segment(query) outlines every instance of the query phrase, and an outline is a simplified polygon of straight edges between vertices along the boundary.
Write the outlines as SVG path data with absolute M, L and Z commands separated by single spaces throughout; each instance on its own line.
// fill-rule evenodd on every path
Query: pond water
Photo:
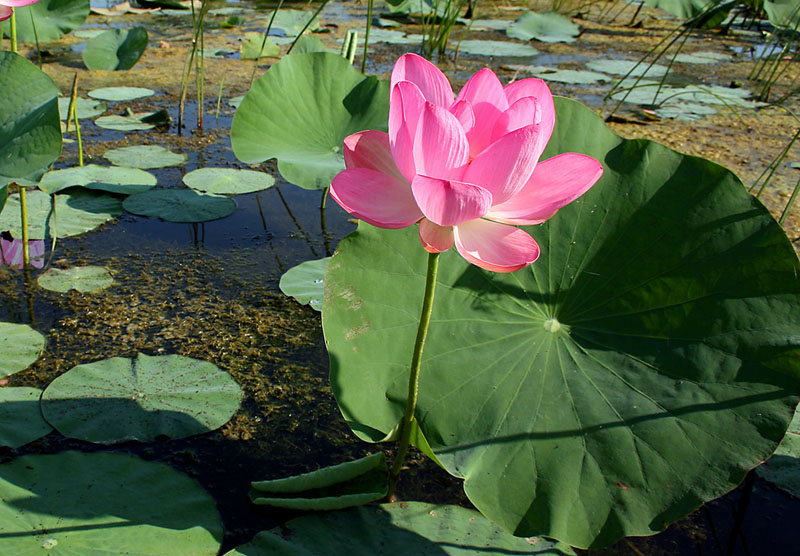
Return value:
M 249 481 L 282 477 L 355 458 L 377 450 L 357 440 L 343 421 L 328 385 L 328 363 L 318 313 L 282 295 L 277 285 L 282 274 L 299 263 L 329 255 L 356 223 L 333 201 L 320 210 L 321 192 L 301 189 L 282 180 L 273 161 L 253 167 L 273 174 L 277 185 L 264 191 L 236 196 L 237 210 L 228 218 L 199 224 L 172 223 L 128 213 L 86 235 L 58 240 L 53 257 L 53 266 L 100 265 L 113 271 L 115 286 L 96 294 L 47 292 L 27 282 L 22 272 L 0 266 L 0 321 L 29 323 L 48 337 L 43 355 L 29 369 L 7 378 L 7 385 L 42 387 L 75 365 L 113 357 L 175 353 L 213 362 L 229 372 L 246 393 L 240 411 L 218 431 L 186 439 L 99 445 L 66 438 L 55 432 L 18 449 L 0 448 L 0 463 L 28 454 L 57 453 L 68 449 L 129 452 L 148 460 L 164 462 L 195 478 L 214 498 L 224 521 L 225 535 L 221 553 L 249 540 L 254 534 L 298 514 L 285 510 L 269 510 L 249 503 Z M 89 16 L 84 29 L 146 26 L 150 45 L 137 65 L 127 72 L 88 72 L 79 59 L 83 40 L 71 36 L 43 45 L 44 69 L 66 94 L 76 72 L 81 93 L 103 86 L 146 86 L 157 90 L 154 96 L 128 102 L 109 102 L 109 113 L 168 110 L 173 120 L 168 129 L 127 133 L 103 129 L 83 119 L 82 132 L 87 161 L 106 165 L 101 155 L 110 148 L 142 144 L 162 145 L 189 157 L 182 166 L 151 170 L 161 188 L 182 187 L 181 176 L 200 167 L 248 168 L 232 154 L 229 132 L 234 111 L 226 101 L 246 92 L 254 61 L 207 58 L 203 130 L 196 130 L 197 103 L 188 102 L 183 130 L 176 129 L 179 78 L 191 31 L 191 17 L 170 15 Z M 796 543 L 790 524 L 800 515 L 800 502 L 753 474 L 734 492 L 708 504 L 655 537 L 626 539 L 611 548 L 589 554 L 787 554 Z M 749 185 L 793 135 L 795 123 L 779 108 L 759 114 L 742 109 L 743 124 L 723 108 L 701 120 L 647 120 L 640 105 L 623 104 L 611 126 L 623 136 L 653 138 L 685 152 L 707 156 L 732 168 Z M 578 70 L 597 59 L 636 59 L 670 29 L 673 23 L 654 10 L 642 10 L 639 28 L 623 25 L 633 13 L 613 23 L 604 22 L 596 5 L 578 21 L 584 30 L 576 43 L 533 43 L 540 54 L 534 57 L 490 57 L 462 52 L 457 62 L 443 56 L 438 63 L 458 88 L 479 66 L 490 65 L 504 81 L 531 73 L 525 66 Z M 400 488 L 400 499 L 468 504 L 458 482 L 417 453 Z M 229 15 L 209 15 L 205 45 L 235 50 L 244 31 L 264 31 L 266 3 L 235 2 L 245 10 L 242 24 L 222 25 Z M 732 56 L 724 64 L 680 64 L 673 75 L 685 84 L 726 85 L 744 80 L 753 62 Z M 334 51 L 347 29 L 364 27 L 366 3 L 332 2 L 319 15 L 325 33 L 314 34 Z M 733 55 L 732 46 L 749 53 L 757 39 L 745 32 L 722 37 L 701 33 L 688 42 L 686 50 Z M 610 106 L 603 100 L 610 82 L 582 83 L 552 82 L 552 90 L 608 113 Z M 778 215 L 800 174 L 783 165 L 762 200 Z M 398 54 L 417 47 L 382 43 L 371 45 L 366 71 L 386 77 Z M 513 19 L 524 6 L 511 1 L 506 5 L 478 6 L 477 15 L 488 19 Z M 76 143 L 66 144 L 55 168 L 72 167 L 77 161 Z M 501 31 L 457 31 L 457 38 L 504 40 Z M 797 208 L 784 224 L 791 239 L 800 237 Z M 419 25 L 403 25 L 403 33 L 420 33 Z M 277 60 L 262 59 L 259 74 Z M 215 116 L 219 89 L 222 108 Z

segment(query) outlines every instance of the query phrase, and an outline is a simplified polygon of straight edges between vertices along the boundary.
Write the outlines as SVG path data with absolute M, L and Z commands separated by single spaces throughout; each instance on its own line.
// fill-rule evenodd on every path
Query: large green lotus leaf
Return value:
M 509 535 L 475 511 L 452 505 L 436 505 L 418 502 L 404 502 L 360 507 L 341 511 L 311 514 L 291 520 L 277 528 L 260 533 L 249 543 L 229 552 L 224 556 L 325 556 L 333 554 L 347 554 L 351 556 L 387 556 L 399 554 L 419 556 L 473 556 L 477 554 L 498 556 L 546 554 L 554 556 L 575 554 L 568 546 L 541 538 L 522 539 Z
M 2 356 L 0 360 L 0 379 L 23 370 L 37 360 L 45 344 L 45 337 L 28 325 L 4 322 L 0 322 L 0 352 Z
M 55 40 L 75 29 L 83 25 L 90 12 L 90 0 L 40 0 L 34 4 L 25 7 L 15 8 L 18 40 L 29 43 L 41 42 Z M 5 25 L 5 35 L 9 35 L 9 27 Z M 35 31 L 31 21 L 35 20 Z
M 720 0 L 643 0 L 645 4 L 665 11 L 682 19 L 688 19 L 699 15 L 719 4 L 724 3 Z
M 292 297 L 302 304 L 307 304 L 314 310 L 321 311 L 324 293 L 324 276 L 330 260 L 330 256 L 319 260 L 306 261 L 290 269 L 281 276 L 279 287 L 284 294 Z
M 579 27 L 563 16 L 554 12 L 537 13 L 526 10 L 518 19 L 509 26 L 506 32 L 509 37 L 525 41 L 536 40 L 543 42 L 574 42 L 580 31 Z
M 388 471 L 384 452 L 377 453 L 355 460 L 327 467 L 299 475 L 277 479 L 251 482 L 251 499 L 253 504 L 304 510 L 333 510 L 366 504 L 386 497 L 388 489 L 387 475 Z
M 183 178 L 184 184 L 195 190 L 215 194 L 224 195 L 233 194 L 231 195 L 250 193 L 264 190 L 273 186 L 275 182 L 274 177 L 265 172 L 241 169 L 225 168 L 212 168 L 201 168 L 188 173 Z
M 307 189 L 323 189 L 329 186 L 333 177 L 345 167 L 342 149 L 344 137 L 369 128 L 386 130 L 388 118 L 388 82 L 364 76 L 342 57 L 331 53 L 311 53 L 285 57 L 254 82 L 235 114 L 231 132 L 232 147 L 238 159 L 249 164 L 261 162 L 271 158 L 278 158 L 278 170 L 287 181 Z
M 0 51 L 0 147 L 0 184 L 4 185 L 10 181 L 18 180 L 37 181 L 48 167 L 61 153 L 61 135 L 57 99 L 60 91 L 49 76 L 23 57 L 7 51 Z
M 32 191 L 27 194 L 28 222 L 30 239 L 43 239 L 55 236 L 60 238 L 78 235 L 94 229 L 106 222 L 122 214 L 122 204 L 119 199 L 101 192 L 77 189 L 67 194 L 55 195 L 55 209 L 53 205 L 51 196 L 42 191 Z M 14 237 L 21 237 L 19 194 L 14 194 L 8 197 L 7 207 L 0 216 L 0 230 L 10 230 Z
M 89 165 L 57 170 L 46 173 L 38 185 L 40 189 L 50 194 L 56 193 L 64 189 L 75 186 L 80 186 L 90 189 L 106 191 L 119 194 L 129 195 L 149 190 L 157 184 L 157 180 L 155 176 L 144 170 L 119 166 L 108 167 L 91 164 Z
M 44 419 L 41 413 L 39 400 L 42 392 L 38 388 L 22 387 L 2 387 L 0 391 L 0 446 L 15 448 L 22 446 L 39 438 L 49 433 L 52 429 Z
M 75 367 L 52 382 L 42 395 L 42 411 L 46 419 L 63 435 L 92 442 L 111 443 L 132 440 L 152 440 L 160 436 L 180 438 L 213 430 L 225 424 L 238 409 L 242 395 L 240 387 L 227 373 L 211 363 L 178 355 L 150 356 L 139 353 L 135 359 L 117 357 Z
M 6 199 L 7 201 L 8 191 L 8 184 L 2 184 L 4 185 L 0 185 L 0 213 L 1 213 L 5 205 Z
M 542 256 L 530 267 L 511 274 L 491 274 L 468 264 L 454 249 L 442 254 L 435 303 L 423 361 L 417 419 L 425 437 L 447 471 L 464 479 L 467 496 L 486 517 L 518 535 L 542 534 L 581 547 L 609 545 L 622 536 L 652 534 L 704 503 L 734 488 L 746 472 L 772 453 L 787 427 L 800 391 L 800 283 L 798 258 L 779 225 L 731 172 L 709 161 L 684 155 L 647 140 L 622 140 L 584 105 L 557 98 L 557 126 L 544 158 L 566 151 L 585 153 L 603 162 L 604 176 L 587 194 L 542 225 L 527 228 L 541 246 Z M 330 356 L 332 386 L 345 419 L 362 439 L 376 441 L 393 429 L 402 415 L 424 284 L 427 255 L 414 228 L 383 231 L 363 223 L 339 245 L 325 277 L 324 333 Z
M 158 145 L 134 145 L 136 146 L 122 147 L 106 151 L 103 156 L 115 165 L 124 166 L 142 169 L 150 169 L 174 166 L 179 166 L 185 163 L 187 159 L 187 155 L 182 153 L 176 153 L 171 151 L 165 147 Z
M 115 280 L 107 268 L 95 266 L 80 266 L 66 269 L 50 268 L 36 279 L 39 286 L 45 289 L 58 292 L 67 292 L 73 289 L 80 292 L 96 292 L 104 289 L 112 285 Z
M 85 453 L 69 451 L 51 455 L 28 455 L 0 466 L 0 497 L 4 502 L 0 507 L 0 535 L 5 553 L 21 556 L 43 555 L 52 556 L 102 556 L 115 555 L 158 556 L 171 555 L 216 556 L 222 537 L 222 525 L 213 500 L 194 480 L 161 463 L 151 462 L 124 453 Z
M 99 101 L 92 99 L 87 99 L 78 97 L 76 100 L 76 112 L 78 119 L 85 119 L 99 116 L 107 110 L 107 103 L 103 101 Z M 70 101 L 70 97 L 58 97 L 59 116 L 61 120 L 67 120 Z
M 159 189 L 143 192 L 126 198 L 123 204 L 125 210 L 138 215 L 156 217 L 172 222 L 190 222 L 199 223 L 223 218 L 228 216 L 236 210 L 237 204 L 233 199 L 221 196 L 199 193 L 191 189 Z
M 759 475 L 795 497 L 800 498 L 800 408 L 798 408 L 784 438 L 774 453 L 765 464 L 758 467 L 757 471 Z
M 89 70 L 104 70 L 108 71 L 127 70 L 133 67 L 140 58 L 148 44 L 148 35 L 145 27 L 136 27 L 128 29 L 112 29 L 90 40 L 82 52 L 84 63 Z
M 800 23 L 800 5 L 797 0 L 764 0 L 763 7 L 771 23 L 777 27 L 788 28 L 794 30 Z
M 134 87 L 106 87 L 92 90 L 87 93 L 90 97 L 100 100 L 117 101 L 123 101 L 132 100 L 153 95 L 154 91 L 148 88 Z

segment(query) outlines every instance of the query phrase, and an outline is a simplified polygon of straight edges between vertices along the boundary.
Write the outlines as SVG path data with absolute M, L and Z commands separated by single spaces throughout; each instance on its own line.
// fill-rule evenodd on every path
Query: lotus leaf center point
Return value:
M 544 329 L 552 333 L 558 332 L 561 327 L 560 322 L 555 318 L 550 318 L 545 320 L 543 325 Z

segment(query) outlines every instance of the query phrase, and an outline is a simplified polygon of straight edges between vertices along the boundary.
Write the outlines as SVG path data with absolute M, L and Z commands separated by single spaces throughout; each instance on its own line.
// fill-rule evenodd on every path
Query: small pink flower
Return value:
M 23 268 L 23 243 L 21 239 L 16 239 L 8 240 L 4 238 L 0 238 L 0 263 L 17 268 Z M 44 253 L 45 249 L 43 240 L 29 240 L 29 253 L 31 266 L 42 269 L 44 265 Z
M 39 1 L 40 0 L 0 0 L 0 21 L 10 18 L 13 12 L 12 8 L 17 7 L 22 7 L 30 5 Z
M 332 180 L 331 195 L 346 211 L 375 226 L 392 229 L 403 228 L 419 222 L 420 241 L 429 252 L 444 252 L 455 244 L 459 253 L 472 264 L 495 272 L 512 272 L 533 263 L 539 256 L 540 248 L 528 233 L 512 225 L 540 224 L 554 215 L 557 210 L 584 194 L 601 177 L 603 169 L 597 159 L 569 152 L 537 163 L 554 129 L 555 113 L 552 96 L 546 84 L 540 79 L 524 79 L 503 87 L 491 69 L 477 71 L 455 98 L 449 81 L 437 67 L 420 56 L 405 53 L 395 64 L 391 79 L 389 133 L 366 131 L 348 136 L 343 143 L 346 168 Z

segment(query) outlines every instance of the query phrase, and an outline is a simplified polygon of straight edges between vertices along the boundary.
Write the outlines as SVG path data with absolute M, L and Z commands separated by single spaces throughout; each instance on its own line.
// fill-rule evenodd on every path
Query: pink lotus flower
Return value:
M 0 0 L 0 21 L 10 18 L 13 12 L 12 8 L 17 7 L 22 7 L 30 5 L 40 0 Z
M 349 213 L 373 225 L 391 229 L 404 228 L 419 222 L 420 241 L 429 252 L 445 252 L 455 243 L 458 252 L 469 262 L 490 271 L 511 272 L 531 264 L 539 257 L 540 247 L 526 231 L 512 226 L 538 224 L 552 217 L 557 210 L 584 194 L 602 176 L 603 168 L 597 160 L 581 154 L 566 153 L 538 162 L 554 128 L 555 114 L 552 96 L 546 84 L 540 79 L 524 79 L 503 87 L 491 69 L 478 70 L 455 98 L 449 81 L 438 68 L 420 56 L 405 53 L 395 64 L 391 78 L 389 133 L 366 131 L 348 136 L 343 143 L 346 169 L 333 178 L 330 195 Z

